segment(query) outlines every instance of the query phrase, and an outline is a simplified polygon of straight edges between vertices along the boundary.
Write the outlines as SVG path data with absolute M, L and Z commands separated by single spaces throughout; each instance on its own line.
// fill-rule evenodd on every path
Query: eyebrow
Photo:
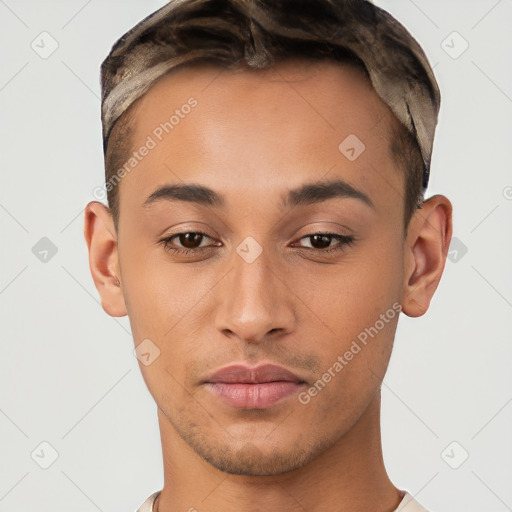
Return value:
M 281 197 L 280 210 L 289 209 L 302 205 L 319 203 L 334 198 L 355 198 L 375 210 L 374 204 L 368 195 L 347 182 L 340 179 L 311 182 L 290 190 Z M 223 196 L 208 187 L 197 184 L 173 184 L 160 187 L 147 197 L 142 206 L 147 207 L 154 203 L 162 200 L 171 201 L 184 201 L 212 207 L 221 208 L 225 207 L 226 202 Z

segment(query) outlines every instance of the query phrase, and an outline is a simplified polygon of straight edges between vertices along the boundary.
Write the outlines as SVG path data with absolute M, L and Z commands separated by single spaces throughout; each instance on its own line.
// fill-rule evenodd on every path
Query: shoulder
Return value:
M 394 512 L 430 512 L 425 508 L 417 501 L 414 498 L 411 494 L 406 491 L 402 491 L 403 493 L 403 498 L 398 507 Z
M 136 512 L 153 512 L 153 505 L 156 498 L 157 498 L 161 491 L 157 491 L 149 496 L 139 508 Z

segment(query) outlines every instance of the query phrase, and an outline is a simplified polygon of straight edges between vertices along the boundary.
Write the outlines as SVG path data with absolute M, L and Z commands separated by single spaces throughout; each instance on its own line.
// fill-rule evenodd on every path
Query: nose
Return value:
M 235 252 L 233 259 L 233 268 L 219 284 L 221 286 L 216 317 L 216 328 L 227 336 L 238 338 L 247 342 L 261 342 L 270 337 L 275 337 L 293 331 L 296 321 L 293 303 L 293 293 L 287 285 L 285 276 L 279 265 L 271 257 L 270 252 L 263 249 L 262 253 L 252 262 L 247 261 Z

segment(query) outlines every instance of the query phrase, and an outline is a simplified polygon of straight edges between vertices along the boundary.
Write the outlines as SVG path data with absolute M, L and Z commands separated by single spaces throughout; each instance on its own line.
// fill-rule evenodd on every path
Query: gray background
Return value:
M 83 233 L 83 208 L 103 179 L 100 113 L 99 67 L 114 41 L 139 20 L 165 3 L 157 0 L 134 1 L 78 0 L 54 1 L 0 0 L 1 63 L 0 85 L 2 178 L 0 190 L 1 250 L 0 299 L 2 330 L 0 369 L 0 511 L 134 511 L 148 495 L 161 488 L 163 481 L 161 451 L 155 406 L 141 378 L 127 318 L 112 319 L 102 309 L 90 275 Z M 512 179 L 510 150 L 512 143 L 512 81 L 511 50 L 512 0 L 380 0 L 375 2 L 393 13 L 422 44 L 436 72 L 443 98 L 428 194 L 444 193 L 454 204 L 454 239 L 442 281 L 426 316 L 414 319 L 401 315 L 392 359 L 383 386 L 382 437 L 386 465 L 393 483 L 410 492 L 432 512 L 512 511 L 512 376 L 511 367 L 512 269 Z M 40 56 L 59 44 L 53 54 Z

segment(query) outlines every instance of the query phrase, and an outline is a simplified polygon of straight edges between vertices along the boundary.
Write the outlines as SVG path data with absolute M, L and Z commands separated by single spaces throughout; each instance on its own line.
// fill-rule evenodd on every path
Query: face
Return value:
M 269 70 L 233 72 L 206 66 L 178 70 L 158 81 L 137 104 L 131 150 L 139 152 L 139 161 L 121 181 L 118 244 L 118 269 L 123 298 L 136 346 L 148 338 L 161 354 L 141 370 L 151 394 L 171 427 L 200 456 L 224 472 L 251 475 L 277 475 L 303 466 L 349 431 L 378 392 L 389 361 L 403 290 L 404 273 L 403 178 L 389 152 L 392 115 L 359 70 L 339 64 L 287 62 Z M 216 370 L 235 363 L 253 366 L 271 362 L 293 372 L 300 382 L 285 388 L 260 389 L 260 399 L 229 386 L 222 391 L 206 382 Z

